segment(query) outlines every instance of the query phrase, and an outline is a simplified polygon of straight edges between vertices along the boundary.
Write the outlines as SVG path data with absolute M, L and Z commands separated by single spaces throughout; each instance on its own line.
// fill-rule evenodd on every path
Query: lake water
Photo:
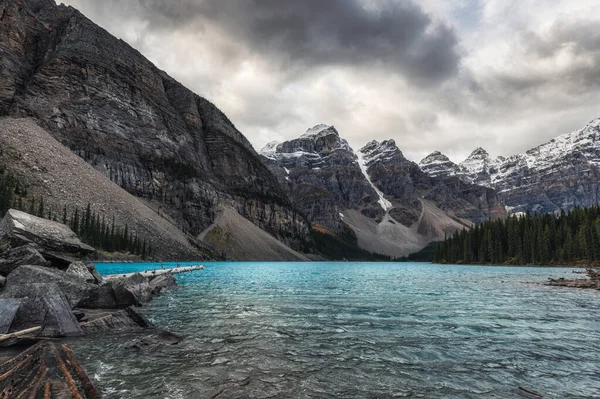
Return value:
M 132 335 L 110 335 L 73 341 L 82 362 L 109 398 L 522 398 L 518 386 L 542 393 L 545 398 L 600 398 L 600 292 L 538 285 L 549 277 L 573 277 L 572 269 L 458 266 L 411 263 L 205 263 L 206 269 L 176 277 L 182 286 L 152 301 L 145 311 L 157 325 L 187 337 L 181 344 L 148 352 L 125 348 Z M 104 274 L 146 270 L 152 266 L 137 264 L 104 264 L 97 267 Z

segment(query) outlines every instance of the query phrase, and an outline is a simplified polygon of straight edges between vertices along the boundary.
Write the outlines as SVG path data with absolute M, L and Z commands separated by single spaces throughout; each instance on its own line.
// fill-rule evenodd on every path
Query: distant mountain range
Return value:
M 437 151 L 424 158 L 419 164 L 422 170 L 432 176 L 455 176 L 468 183 L 472 183 L 492 188 L 498 193 L 499 198 L 506 206 L 509 213 L 530 212 L 548 213 L 563 209 L 568 210 L 575 206 L 589 206 L 598 204 L 600 197 L 600 119 L 595 119 L 579 130 L 562 135 L 524 153 L 511 156 L 492 159 L 484 149 L 478 148 L 465 160 L 458 164 L 453 163 L 444 155 Z
M 417 164 L 404 157 L 394 140 L 372 141 L 355 152 L 333 126 L 317 125 L 294 140 L 266 145 L 258 154 L 238 129 L 214 104 L 188 90 L 120 39 L 115 38 L 74 9 L 48 0 L 0 0 L 0 116 L 5 119 L 0 125 L 0 138 L 7 148 L 0 156 L 0 165 L 15 174 L 28 189 L 29 195 L 43 196 L 46 207 L 59 213 L 65 206 L 84 208 L 90 201 L 94 211 L 109 219 L 114 217 L 148 241 L 162 258 L 177 259 L 179 247 L 186 258 L 206 258 L 218 254 L 241 260 L 299 260 L 323 258 L 319 245 L 347 245 L 394 257 L 408 255 L 445 236 L 491 218 L 503 218 L 509 213 L 530 211 L 549 212 L 578 205 L 597 204 L 598 197 L 600 148 L 597 144 L 599 121 L 520 155 L 493 159 L 480 148 L 458 165 L 436 151 Z M 317 231 L 333 238 L 325 244 L 315 240 Z M 43 165 L 52 155 L 57 157 L 49 168 Z M 45 142 L 45 152 L 35 148 Z M 99 188 L 92 195 L 90 187 Z

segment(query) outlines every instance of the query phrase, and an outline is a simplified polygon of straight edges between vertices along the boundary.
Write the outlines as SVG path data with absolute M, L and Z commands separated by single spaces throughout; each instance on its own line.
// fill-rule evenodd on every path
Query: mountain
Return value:
M 420 250 L 431 241 L 442 239 L 445 235 L 490 217 L 503 216 L 504 210 L 497 200 L 493 190 L 463 182 L 456 178 L 434 178 L 421 171 L 418 165 L 405 158 L 392 139 L 382 142 L 372 141 L 356 153 L 333 126 L 316 125 L 298 138 L 280 143 L 270 143 L 261 150 L 265 163 L 275 175 L 295 206 L 314 224 L 324 227 L 334 233 L 344 235 L 350 228 L 358 244 L 363 249 L 396 257 Z
M 600 119 L 595 119 L 581 129 L 562 135 L 524 153 L 510 156 L 491 159 L 483 149 L 477 149 L 464 161 L 458 165 L 458 169 L 450 167 L 445 170 L 435 170 L 435 175 L 456 175 L 466 182 L 479 184 L 496 190 L 500 199 L 504 202 L 511 213 L 526 212 L 554 212 L 561 209 L 568 210 L 576 206 L 589 206 L 596 205 L 600 199 Z M 432 162 L 426 158 L 419 163 L 423 171 L 432 174 Z
M 228 206 L 270 235 L 295 249 L 305 247 L 310 240 L 310 225 L 292 206 L 286 194 L 244 136 L 220 110 L 207 100 L 193 93 L 155 66 L 134 49 L 96 25 L 74 8 L 56 4 L 51 0 L 0 0 L 0 52 L 2 56 L 2 68 L 0 72 L 0 116 L 31 117 L 57 140 L 119 186 L 145 202 L 149 207 L 169 220 L 182 231 L 196 238 L 211 227 L 222 211 Z

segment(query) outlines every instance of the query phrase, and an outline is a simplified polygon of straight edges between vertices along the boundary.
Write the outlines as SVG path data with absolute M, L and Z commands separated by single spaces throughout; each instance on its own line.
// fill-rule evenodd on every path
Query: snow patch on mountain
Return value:
M 374 157 L 367 160 L 366 155 L 362 150 L 358 152 L 357 157 L 357 161 L 361 171 L 365 177 L 365 178 L 377 194 L 379 198 L 378 203 L 386 212 L 393 208 L 392 203 L 384 197 L 384 193 L 380 191 L 372 181 L 368 173 L 368 168 L 367 163 L 373 162 L 378 159 L 385 156 L 386 151 L 389 155 L 389 149 L 384 148 L 383 152 L 379 153 Z M 372 142 L 368 144 L 376 143 L 377 142 Z

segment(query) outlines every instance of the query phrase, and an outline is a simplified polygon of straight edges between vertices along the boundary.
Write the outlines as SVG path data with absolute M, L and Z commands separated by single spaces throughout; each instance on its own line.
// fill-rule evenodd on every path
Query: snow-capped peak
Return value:
M 258 152 L 262 155 L 269 158 L 274 157 L 277 152 L 277 148 L 281 143 L 277 141 L 273 141 L 268 143 Z
M 420 168 L 426 173 L 433 177 L 436 177 L 442 175 L 453 175 L 457 173 L 458 167 L 455 163 L 451 161 L 448 157 L 439 151 L 436 150 L 421 160 L 419 163 Z
M 308 129 L 301 137 L 305 138 L 309 137 L 313 137 L 317 138 L 332 134 L 339 136 L 339 134 L 333 125 L 320 124 Z
M 485 159 L 489 159 L 489 154 L 486 150 L 481 147 L 477 147 L 469 156 L 466 160 L 473 159 L 478 159 L 482 160 Z

